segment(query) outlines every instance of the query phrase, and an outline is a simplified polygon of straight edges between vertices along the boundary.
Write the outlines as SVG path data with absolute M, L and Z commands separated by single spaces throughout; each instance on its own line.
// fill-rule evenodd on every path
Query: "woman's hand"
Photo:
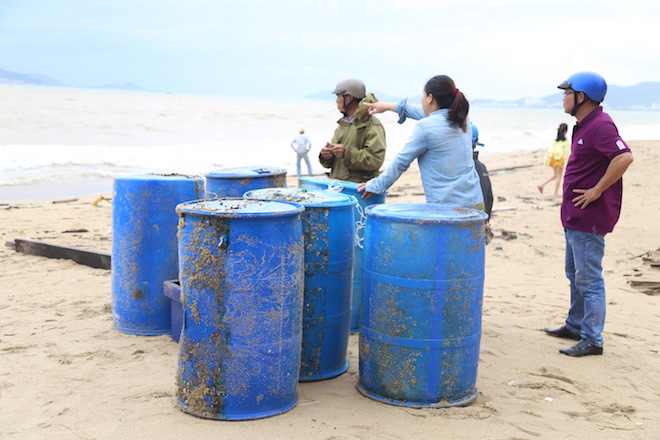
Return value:
M 359 183 L 357 187 L 357 191 L 358 193 L 363 192 L 363 193 L 361 196 L 362 198 L 367 199 L 374 193 L 368 192 L 365 190 L 366 186 L 366 183 Z
M 371 103 L 366 102 L 362 103 L 368 108 L 368 113 L 371 115 L 379 113 L 382 113 L 386 111 L 396 111 L 396 103 L 389 103 L 378 101 L 379 102 Z

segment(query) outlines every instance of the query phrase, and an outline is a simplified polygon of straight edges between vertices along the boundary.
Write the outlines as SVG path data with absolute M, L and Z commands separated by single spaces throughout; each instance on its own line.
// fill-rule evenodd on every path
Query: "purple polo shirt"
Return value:
M 612 159 L 618 155 L 627 152 L 631 152 L 629 148 L 619 135 L 617 128 L 609 115 L 603 112 L 602 107 L 598 107 L 575 125 L 573 130 L 571 152 L 566 168 L 563 186 L 563 198 L 561 208 L 561 219 L 564 227 L 585 232 L 608 233 L 612 231 L 619 218 L 622 198 L 622 179 L 620 179 L 602 193 L 600 198 L 590 204 L 584 209 L 575 206 L 572 201 L 578 194 L 573 189 L 588 189 L 593 187 L 603 176 Z

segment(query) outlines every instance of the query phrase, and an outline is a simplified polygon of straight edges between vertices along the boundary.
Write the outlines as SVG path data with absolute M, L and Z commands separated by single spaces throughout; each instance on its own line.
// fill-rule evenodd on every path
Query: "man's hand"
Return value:
M 332 158 L 334 154 L 333 151 L 333 145 L 327 142 L 325 146 L 321 148 L 320 153 L 321 157 L 326 160 L 328 160 Z
M 571 200 L 576 206 L 585 209 L 591 203 L 597 200 L 605 190 L 621 178 L 633 160 L 632 152 L 625 152 L 614 157 L 610 162 L 604 175 L 595 186 L 589 189 L 574 189 L 573 192 L 580 194 Z
M 334 144 L 333 153 L 334 151 L 335 156 L 339 158 L 343 158 L 345 154 L 346 149 L 345 145 L 341 144 Z
M 572 199 L 572 201 L 576 207 L 581 207 L 581 209 L 585 209 L 589 204 L 597 200 L 601 196 L 601 192 L 600 192 L 594 188 L 589 189 L 574 189 L 573 192 L 581 194 Z

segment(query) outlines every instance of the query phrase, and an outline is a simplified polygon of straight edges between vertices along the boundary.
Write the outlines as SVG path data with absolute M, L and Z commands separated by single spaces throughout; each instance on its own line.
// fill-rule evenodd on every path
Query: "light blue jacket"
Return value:
M 448 120 L 448 109 L 437 110 L 426 118 L 421 107 L 409 104 L 404 100 L 397 104 L 397 111 L 400 117 L 398 122 L 402 123 L 408 118 L 419 120 L 409 140 L 399 152 L 386 171 L 376 178 L 369 180 L 366 185 L 366 191 L 374 193 L 384 193 L 408 168 L 416 157 L 420 168 L 422 182 L 427 203 L 436 203 L 465 208 L 471 208 L 483 202 L 483 198 L 478 175 L 473 162 L 471 128 L 466 132 Z

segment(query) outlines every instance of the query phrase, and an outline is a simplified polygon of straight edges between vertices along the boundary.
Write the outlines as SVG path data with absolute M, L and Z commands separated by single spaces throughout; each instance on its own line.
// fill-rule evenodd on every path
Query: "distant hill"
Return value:
M 0 83 L 19 84 L 39 85 L 58 86 L 63 86 L 63 84 L 58 81 L 44 75 L 38 74 L 25 74 L 7 71 L 0 68 Z
M 624 110 L 660 110 L 660 82 L 646 82 L 626 87 L 610 85 L 604 103 L 605 108 Z M 562 92 L 558 92 L 539 98 L 522 98 L 514 100 L 504 100 L 470 99 L 470 103 L 476 105 L 503 107 L 557 108 L 562 108 Z M 334 96 L 330 90 L 307 95 L 305 99 L 333 100 Z M 390 102 L 399 102 L 402 97 L 395 97 L 375 92 L 374 93 L 379 100 Z M 409 102 L 418 102 L 422 96 L 409 97 Z
M 0 68 L 0 84 L 19 84 L 34 85 L 57 86 L 65 86 L 64 84 L 56 80 L 41 74 L 26 74 L 8 71 Z M 132 83 L 126 83 L 122 84 L 109 84 L 96 86 L 90 88 L 101 89 L 121 90 L 136 91 L 146 91 L 142 87 Z
M 631 86 L 624 87 L 612 85 L 608 86 L 608 90 L 604 102 L 604 107 L 612 109 L 625 110 L 660 110 L 660 82 L 646 82 Z M 476 99 L 470 101 L 475 104 L 501 106 L 526 107 L 549 108 L 562 108 L 562 91 L 556 93 L 539 98 L 523 98 L 516 100 L 508 101 L 482 100 Z
M 625 110 L 660 110 L 660 82 L 644 82 L 636 85 L 624 87 L 620 86 L 610 85 L 604 103 L 605 108 Z M 526 97 L 515 100 L 491 100 L 474 98 L 469 100 L 471 104 L 478 105 L 504 107 L 551 108 L 561 108 L 562 104 L 561 91 L 538 98 Z M 19 84 L 53 86 L 66 86 L 66 85 L 50 77 L 40 74 L 27 74 L 8 71 L 0 68 L 0 84 Z M 90 88 L 102 89 L 136 91 L 148 91 L 140 86 L 130 82 L 122 84 L 108 84 L 96 86 Z M 335 100 L 334 96 L 329 89 L 306 95 L 305 99 L 326 100 Z M 380 100 L 388 102 L 399 102 L 402 98 L 381 93 L 376 91 L 375 96 Z M 419 102 L 420 96 L 408 98 L 413 102 Z
M 332 94 L 332 90 L 328 90 L 324 91 L 320 91 L 306 96 L 305 99 L 323 100 L 325 101 L 330 100 L 334 101 L 336 98 L 334 94 Z M 388 102 L 397 102 L 404 98 L 400 97 L 396 97 L 389 95 L 376 92 L 367 91 L 367 93 L 374 93 L 374 94 L 378 100 Z

